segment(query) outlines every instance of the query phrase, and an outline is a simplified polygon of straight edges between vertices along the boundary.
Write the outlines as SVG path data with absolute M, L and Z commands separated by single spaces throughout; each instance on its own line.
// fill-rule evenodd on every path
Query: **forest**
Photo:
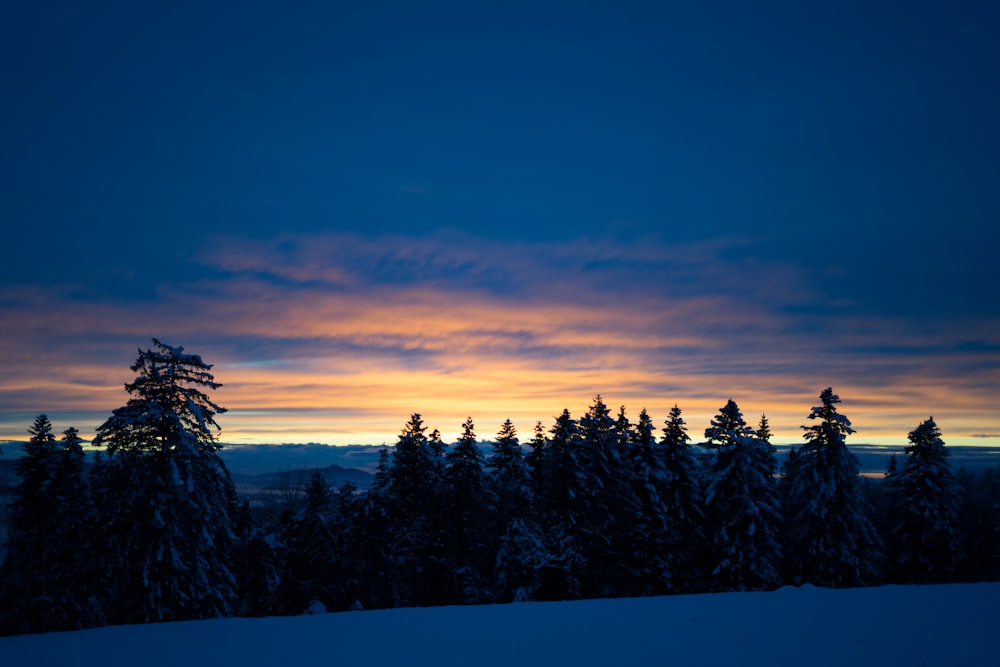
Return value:
M 470 417 L 457 443 L 448 445 L 414 413 L 391 448 L 384 448 L 371 488 L 331 487 L 317 471 L 303 487 L 255 504 L 239 496 L 221 457 L 216 416 L 225 412 L 209 395 L 220 386 L 201 357 L 153 339 L 153 348 L 139 351 L 127 400 L 98 429 L 93 444 L 101 450 L 87 466 L 81 438 L 72 426 L 59 439 L 45 414 L 32 422 L 9 505 L 5 556 L 0 573 L 0 634 L 20 634 L 124 624 L 234 616 L 294 615 L 318 611 L 762 590 L 805 584 L 835 588 L 890 584 L 1000 580 L 1000 469 L 952 471 L 941 431 L 930 417 L 915 426 L 901 460 L 891 459 L 883 479 L 866 479 L 845 440 L 854 430 L 830 387 L 805 415 L 804 440 L 779 466 L 766 416 L 750 426 L 733 400 L 726 402 L 695 444 L 677 405 L 660 425 L 643 409 L 633 423 L 622 406 L 615 414 L 598 395 L 578 419 L 565 409 L 548 428 L 539 421 L 525 443 L 509 419 L 491 439 L 480 442 Z

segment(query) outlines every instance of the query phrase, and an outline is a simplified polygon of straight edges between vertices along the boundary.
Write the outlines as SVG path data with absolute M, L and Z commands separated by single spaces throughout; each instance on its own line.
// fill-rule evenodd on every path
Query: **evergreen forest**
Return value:
M 153 347 L 139 351 L 125 405 L 114 410 L 93 438 L 99 452 L 87 466 L 79 432 L 70 426 L 59 434 L 44 414 L 31 423 L 7 511 L 8 526 L 0 578 L 0 634 L 32 633 L 109 625 L 237 616 L 294 615 L 322 611 L 759 590 L 806 584 L 829 587 L 1000 580 L 1000 468 L 952 471 L 941 431 L 931 417 L 915 425 L 901 460 L 891 459 L 884 479 L 866 479 L 846 442 L 854 430 L 832 388 L 823 390 L 812 410 L 804 409 L 803 442 L 779 465 L 766 415 L 751 425 L 731 399 L 695 437 L 676 405 L 660 423 L 644 409 L 633 419 L 622 406 L 615 412 L 599 396 L 576 418 L 566 409 L 548 425 L 539 422 L 525 436 L 508 419 L 497 432 L 481 440 L 470 417 L 456 443 L 448 444 L 415 413 L 407 420 L 393 447 L 383 448 L 375 477 L 366 491 L 349 484 L 332 489 L 317 470 L 304 485 L 260 503 L 240 497 L 221 458 L 217 416 L 225 412 L 210 396 L 220 386 L 201 357 L 153 339 Z

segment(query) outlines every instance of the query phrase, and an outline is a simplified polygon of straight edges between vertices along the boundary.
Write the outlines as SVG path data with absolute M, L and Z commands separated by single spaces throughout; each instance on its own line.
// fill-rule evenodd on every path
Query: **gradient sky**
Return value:
M 526 440 L 536 419 L 548 424 L 565 407 L 578 416 L 597 393 L 635 418 L 645 406 L 659 425 L 677 403 L 696 438 L 727 399 L 736 399 L 751 422 L 766 411 L 780 442 L 796 442 L 821 389 L 832 385 L 857 429 L 856 442 L 900 444 L 919 422 L 933 414 L 950 444 L 997 444 L 1000 433 L 1000 122 L 1000 13 L 995 2 L 632 2 L 83 3 L 7 2 L 0 11 L 0 217 L 0 439 L 23 439 L 34 415 L 46 411 L 59 430 L 74 424 L 87 437 L 125 397 L 135 353 L 155 336 L 214 362 L 224 442 L 392 443 L 412 411 L 452 439 L 468 415 L 486 439 L 510 416 Z

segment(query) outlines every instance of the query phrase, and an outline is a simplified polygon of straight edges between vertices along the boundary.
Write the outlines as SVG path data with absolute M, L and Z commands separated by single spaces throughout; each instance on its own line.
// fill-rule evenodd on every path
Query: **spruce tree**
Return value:
M 444 446 L 436 429 L 428 436 L 420 414 L 413 414 L 401 433 L 394 449 L 390 473 L 388 525 L 389 554 L 393 564 L 394 596 L 400 605 L 441 604 L 448 601 L 454 580 L 447 556 L 442 457 Z
M 585 559 L 581 529 L 586 524 L 587 496 L 592 490 L 587 486 L 585 470 L 581 461 L 581 437 L 579 425 L 565 408 L 556 419 L 542 448 L 534 450 L 543 454 L 536 470 L 540 484 L 536 494 L 540 523 L 544 533 L 546 551 L 550 556 L 541 573 L 538 598 L 543 600 L 575 598 L 580 596 Z
M 322 603 L 324 609 L 333 610 L 340 597 L 339 587 L 342 583 L 337 579 L 336 526 L 334 496 L 320 470 L 313 470 L 306 485 L 303 506 L 290 517 L 284 527 L 283 540 L 286 551 L 286 574 L 284 607 L 290 614 L 303 613 L 316 602 Z
M 778 534 L 781 520 L 780 502 L 774 476 L 776 465 L 773 448 L 757 437 L 753 429 L 747 426 L 736 403 L 730 399 L 706 430 L 705 435 L 712 454 L 707 471 L 705 495 L 708 536 L 711 551 L 709 572 L 710 588 L 721 591 L 770 589 L 779 585 L 781 580 L 778 566 L 781 556 Z
M 630 478 L 637 504 L 636 510 L 630 518 L 631 547 L 624 557 L 630 580 L 630 592 L 646 595 L 661 594 L 669 589 L 669 582 L 672 578 L 670 570 L 670 522 L 666 498 L 668 491 L 668 481 L 661 449 L 654 432 L 654 424 L 644 408 L 633 431 L 629 458 Z
M 490 585 L 485 575 L 491 573 L 492 567 L 487 566 L 488 520 L 485 478 L 482 455 L 477 445 L 473 421 L 470 416 L 462 425 L 462 433 L 457 444 L 446 454 L 446 466 L 444 474 L 451 565 L 454 581 L 455 600 L 463 604 L 480 603 L 491 601 Z
M 107 456 L 100 460 L 94 471 L 99 516 L 104 528 L 101 563 L 105 566 L 106 606 L 110 619 L 117 622 L 146 622 L 214 617 L 233 613 L 236 593 L 230 558 L 234 536 L 235 489 L 219 453 L 215 415 L 226 412 L 205 393 L 220 387 L 210 372 L 212 366 L 180 347 L 171 347 L 154 338 L 153 348 L 140 351 L 131 371 L 138 373 L 134 381 L 124 386 L 131 398 L 100 426 L 93 444 L 106 446 Z
M 910 445 L 906 448 L 903 462 L 897 473 L 883 482 L 889 484 L 890 506 L 890 579 L 910 583 L 938 583 L 952 581 L 956 574 L 956 567 L 962 556 L 958 514 L 962 499 L 961 490 L 954 478 L 947 460 L 948 453 L 940 431 L 933 418 L 929 418 L 908 434 Z
M 19 480 L 11 499 L 6 557 L 0 575 L 0 632 L 42 632 L 85 628 L 104 624 L 104 617 L 99 605 L 92 599 L 93 581 L 88 553 L 89 539 L 87 519 L 89 490 L 84 473 L 84 456 L 78 431 L 72 427 L 65 430 L 61 442 L 56 443 L 51 423 L 45 415 L 39 415 L 28 430 L 31 436 L 16 467 Z
M 840 398 L 829 387 L 820 394 L 821 405 L 811 411 L 809 419 L 818 420 L 817 424 L 804 427 L 806 443 L 797 449 L 786 468 L 782 486 L 784 491 L 783 506 L 786 520 L 785 551 L 791 581 L 829 587 L 859 586 L 876 581 L 881 554 L 881 541 L 872 523 L 872 509 L 863 494 L 859 475 L 861 462 L 847 449 L 846 436 L 854 432 L 849 420 L 836 409 Z
M 700 569 L 697 559 L 705 546 L 704 522 L 705 517 L 698 463 L 689 442 L 690 438 L 680 408 L 675 405 L 671 410 L 662 430 L 663 436 L 657 452 L 661 455 L 665 484 L 661 496 L 667 521 L 664 583 L 668 592 L 682 593 L 698 590 L 702 587 Z
M 493 453 L 486 462 L 494 505 L 495 546 L 493 550 L 496 554 L 493 575 L 499 601 L 530 600 L 535 598 L 539 586 L 541 569 L 548 559 L 540 526 L 535 520 L 532 505 L 533 496 L 527 458 L 523 454 L 514 425 L 508 418 L 502 425 L 493 444 Z M 540 430 L 540 423 L 536 428 L 536 441 Z M 544 445 L 532 451 L 542 451 Z
M 598 394 L 586 413 L 579 421 L 581 441 L 579 449 L 583 489 L 577 496 L 580 518 L 575 532 L 587 563 L 584 593 L 590 596 L 622 595 L 625 591 L 627 578 L 623 568 L 625 555 L 630 549 L 631 518 L 638 512 L 638 501 L 633 492 L 629 477 L 630 472 L 623 463 L 620 453 L 618 423 L 610 415 L 610 410 Z

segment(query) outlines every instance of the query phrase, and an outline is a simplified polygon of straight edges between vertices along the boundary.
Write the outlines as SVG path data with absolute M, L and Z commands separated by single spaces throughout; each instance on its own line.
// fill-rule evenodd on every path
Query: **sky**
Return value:
M 73 424 L 87 437 L 122 404 L 137 351 L 156 337 L 214 363 L 223 442 L 393 443 L 412 412 L 453 439 L 470 415 L 484 440 L 509 416 L 527 441 L 537 420 L 547 427 L 565 407 L 578 417 L 599 393 L 613 410 L 624 404 L 633 421 L 644 407 L 658 425 L 678 404 L 696 441 L 728 398 L 736 401 L 752 424 L 766 412 L 778 442 L 801 442 L 801 428 L 824 387 L 833 387 L 861 442 L 900 445 L 921 421 L 933 415 L 949 444 L 997 444 L 1000 437 L 1000 284 L 994 267 L 1000 242 L 999 8 L 992 2 L 662 2 L 67 3 L 5 2 L 0 12 L 0 365 L 0 439 L 22 439 L 35 414 L 47 413 L 59 431 Z

